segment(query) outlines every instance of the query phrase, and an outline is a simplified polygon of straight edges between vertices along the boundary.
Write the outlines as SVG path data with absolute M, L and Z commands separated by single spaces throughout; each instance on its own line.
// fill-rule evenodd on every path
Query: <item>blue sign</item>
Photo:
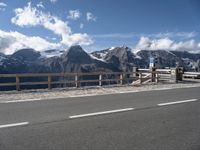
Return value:
M 150 64 L 153 63 L 154 65 L 155 61 L 155 58 L 151 57 L 150 58 Z
M 150 56 L 149 62 L 150 60 L 149 67 L 154 67 L 155 65 L 155 58 L 151 57 Z

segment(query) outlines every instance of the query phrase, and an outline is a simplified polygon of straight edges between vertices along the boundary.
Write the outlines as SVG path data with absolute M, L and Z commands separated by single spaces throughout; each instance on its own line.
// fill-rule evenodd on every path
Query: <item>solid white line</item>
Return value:
M 25 102 L 38 101 L 43 99 L 25 99 L 23 100 L 16 100 L 4 101 L 0 102 L 1 103 L 16 103 Z
M 29 124 L 29 122 L 23 122 L 19 123 L 15 123 L 11 124 L 0 125 L 0 128 L 6 128 L 18 126 L 21 126 Z
M 71 116 L 69 116 L 70 119 L 79 118 L 93 116 L 101 115 L 105 114 L 109 114 L 113 113 L 122 112 L 134 110 L 134 108 L 126 108 L 124 109 L 120 109 L 107 111 L 99 112 L 84 114 L 77 115 Z
M 156 104 L 159 106 L 163 106 L 177 104 L 185 103 L 197 101 L 199 99 L 188 99 L 190 100 L 185 100 L 172 102 L 164 103 Z

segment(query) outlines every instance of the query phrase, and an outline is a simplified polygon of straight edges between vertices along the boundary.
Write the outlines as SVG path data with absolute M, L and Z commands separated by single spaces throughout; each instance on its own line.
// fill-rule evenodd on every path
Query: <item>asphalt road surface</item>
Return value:
M 37 101 L 31 100 L 15 101 L 11 102 L 7 101 L 0 102 L 0 150 L 200 150 L 200 87 L 188 88 L 154 91 L 107 95 L 101 96 L 79 97 L 50 100 L 45 100 Z

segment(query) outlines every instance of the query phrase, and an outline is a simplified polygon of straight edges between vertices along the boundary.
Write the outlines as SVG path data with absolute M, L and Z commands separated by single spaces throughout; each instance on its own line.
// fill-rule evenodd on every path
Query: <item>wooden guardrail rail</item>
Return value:
M 59 84 L 74 84 L 75 87 L 79 87 L 81 84 L 86 83 L 97 83 L 97 85 L 101 86 L 104 84 L 102 83 L 111 82 L 115 82 L 118 84 L 124 84 L 124 82 L 129 83 L 129 81 L 137 80 L 139 79 L 142 80 L 142 73 L 134 72 L 96 72 L 92 73 L 39 73 L 15 74 L 0 74 L 0 79 L 5 78 L 15 78 L 15 82 L 11 82 L 7 83 L 7 82 L 4 83 L 0 82 L 0 87 L 15 86 L 17 91 L 21 90 L 21 86 L 34 85 L 48 85 L 48 89 L 52 89 L 52 85 Z M 20 79 L 27 78 L 33 78 L 35 77 L 41 77 L 44 79 L 41 81 L 28 81 L 22 82 L 22 80 Z M 64 80 L 61 79 L 53 80 L 54 77 L 61 78 L 69 78 Z M 91 76 L 96 77 L 93 79 L 87 79 L 87 76 Z M 134 74 L 138 74 L 138 76 L 134 76 Z M 83 78 L 86 77 L 85 79 Z
M 186 78 L 200 79 L 200 72 L 184 72 L 183 77 Z
M 26 86 L 44 85 L 48 87 L 48 89 L 50 89 L 54 87 L 54 85 L 68 85 L 70 84 L 74 86 L 74 87 L 78 87 L 85 84 L 91 84 L 100 86 L 108 84 L 140 84 L 150 82 L 159 82 L 165 80 L 169 80 L 173 81 L 177 83 L 178 78 L 173 73 L 172 69 L 156 69 L 156 71 L 152 71 L 148 69 L 139 69 L 132 72 L 104 72 L 82 73 L 37 73 L 15 74 L 0 74 L 0 89 L 2 89 L 2 87 L 15 87 L 16 90 L 21 90 L 21 87 Z M 185 72 L 185 75 L 194 75 L 199 77 L 200 73 L 197 73 Z M 8 79 L 8 78 L 12 78 L 12 82 Z M 28 80 L 23 80 L 28 77 Z M 8 80 L 4 80 L 4 78 L 6 79 Z M 35 78 L 34 80 L 31 78 Z

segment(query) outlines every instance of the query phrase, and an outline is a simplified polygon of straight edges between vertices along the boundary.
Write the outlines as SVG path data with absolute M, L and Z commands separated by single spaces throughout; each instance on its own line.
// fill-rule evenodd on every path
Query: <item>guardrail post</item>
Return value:
M 51 85 L 52 78 L 49 74 L 48 79 L 48 89 L 50 90 L 52 88 Z
M 75 77 L 75 85 L 77 89 L 79 87 L 78 80 L 78 74 L 76 74 Z
M 160 82 L 159 81 L 159 74 L 158 73 L 154 74 L 156 75 L 155 80 L 156 83 Z
M 19 91 L 20 91 L 20 80 L 19 75 L 16 75 L 16 90 Z
M 133 78 L 136 78 L 138 74 L 138 68 L 137 67 L 133 67 Z
M 121 73 L 120 76 L 120 84 L 123 85 L 123 73 Z
M 152 80 L 151 78 L 152 82 L 155 82 L 156 78 L 155 80 L 156 76 L 156 72 L 155 74 L 156 68 L 154 67 L 151 68 L 151 72 L 152 76 L 151 74 Z
M 177 79 L 178 75 L 178 69 L 177 68 L 173 68 L 172 70 L 171 68 L 171 78 L 172 82 L 177 83 L 178 83 L 178 77 Z
M 99 77 L 99 86 L 102 86 L 102 74 L 100 74 Z
M 142 73 L 139 73 L 139 84 L 142 84 Z

